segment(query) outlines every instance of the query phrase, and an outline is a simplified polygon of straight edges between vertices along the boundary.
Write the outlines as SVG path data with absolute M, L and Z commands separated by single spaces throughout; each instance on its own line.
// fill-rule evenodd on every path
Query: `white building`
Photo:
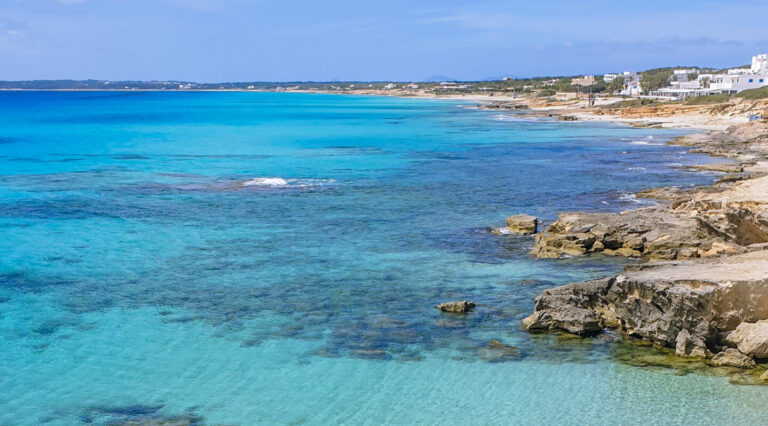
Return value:
M 750 68 L 730 69 L 727 74 L 713 75 L 710 80 L 709 89 L 720 91 L 720 93 L 738 93 L 746 90 L 759 88 L 768 85 L 768 55 L 764 54 L 753 56 Z
M 625 88 L 619 92 L 620 95 L 627 96 L 640 96 L 643 92 L 642 87 L 639 80 L 631 81 L 625 84 Z
M 606 83 L 610 83 L 614 81 L 620 75 L 613 73 L 608 73 L 610 74 L 605 74 L 603 77 L 604 82 Z

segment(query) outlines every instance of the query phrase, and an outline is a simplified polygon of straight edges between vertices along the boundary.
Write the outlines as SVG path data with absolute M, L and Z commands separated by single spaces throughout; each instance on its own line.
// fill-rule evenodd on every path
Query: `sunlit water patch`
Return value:
M 709 161 L 664 143 L 676 132 L 588 123 L 495 119 L 493 112 L 462 108 L 457 103 L 389 98 L 245 93 L 1 93 L 0 102 L 0 223 L 3 233 L 0 272 L 0 424 L 52 424 L 180 421 L 194 424 L 475 423 L 592 423 L 691 422 L 760 423 L 766 388 L 731 386 L 726 378 L 696 374 L 681 376 L 634 366 L 610 335 L 575 341 L 560 336 L 530 335 L 519 330 L 519 320 L 531 311 L 533 298 L 545 288 L 616 272 L 623 264 L 617 259 L 532 260 L 528 255 L 531 237 L 495 236 L 487 231 L 515 212 L 538 215 L 547 224 L 562 210 L 615 211 L 645 205 L 631 193 L 653 186 L 706 184 L 717 177 L 669 167 Z M 466 316 L 445 315 L 432 307 L 438 302 L 467 299 L 477 303 L 476 311 Z

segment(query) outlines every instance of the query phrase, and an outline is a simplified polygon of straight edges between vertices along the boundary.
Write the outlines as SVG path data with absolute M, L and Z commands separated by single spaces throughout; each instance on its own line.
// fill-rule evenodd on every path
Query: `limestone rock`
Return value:
M 736 349 L 731 348 L 727 348 L 714 356 L 711 361 L 715 366 L 727 366 L 741 368 L 752 368 L 756 366 L 755 362 L 752 358 L 745 355 Z
M 457 301 L 455 302 L 448 302 L 436 305 L 435 308 L 439 309 L 444 312 L 451 313 L 467 313 L 474 309 L 476 305 L 470 301 Z
M 768 384 L 768 370 L 766 370 L 766 371 L 762 373 L 758 380 L 762 382 L 767 382 Z
M 533 314 L 523 320 L 522 325 L 528 331 L 561 330 L 580 335 L 596 333 L 605 328 L 617 328 L 628 335 L 676 349 L 679 355 L 703 357 L 707 355 L 707 344 L 719 341 L 721 333 L 733 330 L 745 320 L 768 319 L 768 251 L 757 252 L 713 259 L 667 262 L 655 265 L 641 265 L 626 270 L 623 274 L 610 278 L 573 284 L 546 290 L 536 300 Z M 742 325 L 740 332 L 727 336 L 746 354 L 760 358 L 768 356 L 768 321 L 761 321 L 757 324 Z
M 677 334 L 675 350 L 676 355 L 683 357 L 698 358 L 706 358 L 707 354 L 707 350 L 706 345 L 702 339 L 692 337 L 690 333 L 687 329 L 683 329 Z
M 577 284 L 545 290 L 543 295 L 536 298 L 534 313 L 522 321 L 523 328 L 529 331 L 536 331 L 557 329 L 580 335 L 594 334 L 602 330 L 604 322 L 602 317 L 593 307 L 600 303 L 610 284 L 610 280 L 598 280 Z
M 727 336 L 727 341 L 737 346 L 740 352 L 758 358 L 768 358 L 768 320 L 764 320 L 754 323 L 742 322 L 734 331 Z
M 521 356 L 521 351 L 516 347 L 502 343 L 497 340 L 491 340 L 488 345 L 478 349 L 478 357 L 487 362 L 499 362 L 520 360 Z
M 533 216 L 522 214 L 510 216 L 506 219 L 507 228 L 509 232 L 519 234 L 535 234 L 538 229 L 538 219 Z

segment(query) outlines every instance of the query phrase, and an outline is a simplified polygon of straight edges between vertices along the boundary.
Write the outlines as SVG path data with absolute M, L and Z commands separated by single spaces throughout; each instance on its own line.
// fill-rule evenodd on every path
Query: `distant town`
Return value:
M 39 80 L 19 81 L 0 81 L 0 90 L 122 90 L 201 91 L 205 90 L 238 91 L 284 91 L 386 94 L 402 96 L 448 96 L 465 95 L 504 96 L 526 95 L 563 100 L 576 97 L 605 95 L 665 101 L 678 101 L 704 96 L 728 96 L 768 86 L 768 54 L 759 54 L 752 57 L 751 64 L 746 66 L 721 70 L 697 67 L 673 67 L 653 69 L 639 72 L 625 71 L 595 76 L 522 78 L 504 77 L 497 80 L 479 81 L 457 81 L 453 80 L 417 82 L 241 82 L 203 83 L 184 81 Z

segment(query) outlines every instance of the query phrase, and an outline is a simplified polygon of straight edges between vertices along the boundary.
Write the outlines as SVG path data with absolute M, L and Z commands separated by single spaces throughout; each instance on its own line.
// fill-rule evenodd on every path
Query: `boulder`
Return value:
M 604 318 L 594 308 L 600 304 L 605 295 L 610 284 L 609 280 L 596 280 L 580 284 L 576 284 L 545 290 L 543 294 L 535 299 L 535 313 L 522 320 L 523 329 L 530 331 L 538 331 L 558 329 L 579 335 L 587 335 L 596 333 L 602 330 L 605 322 Z
M 443 312 L 452 313 L 467 313 L 474 309 L 476 305 L 470 301 L 456 301 L 454 302 L 448 302 L 436 305 L 435 308 L 439 309 Z
M 537 233 L 538 227 L 538 219 L 533 216 L 522 214 L 510 216 L 506 219 L 507 227 L 510 233 L 522 234 L 524 235 Z
M 714 356 L 711 361 L 712 364 L 718 366 L 727 366 L 741 368 L 752 368 L 756 366 L 755 362 L 752 358 L 745 355 L 736 349 L 731 348 L 727 348 Z
M 735 330 L 728 335 L 726 341 L 737 346 L 740 352 L 746 355 L 752 356 L 756 358 L 768 358 L 768 320 L 764 320 L 753 323 L 743 322 L 737 326 Z
M 707 354 L 707 350 L 706 345 L 702 339 L 693 337 L 687 329 L 683 329 L 677 334 L 675 350 L 676 355 L 683 357 L 696 358 L 706 358 Z
M 766 370 L 766 371 L 762 373 L 758 380 L 762 382 L 768 382 L 768 370 Z

